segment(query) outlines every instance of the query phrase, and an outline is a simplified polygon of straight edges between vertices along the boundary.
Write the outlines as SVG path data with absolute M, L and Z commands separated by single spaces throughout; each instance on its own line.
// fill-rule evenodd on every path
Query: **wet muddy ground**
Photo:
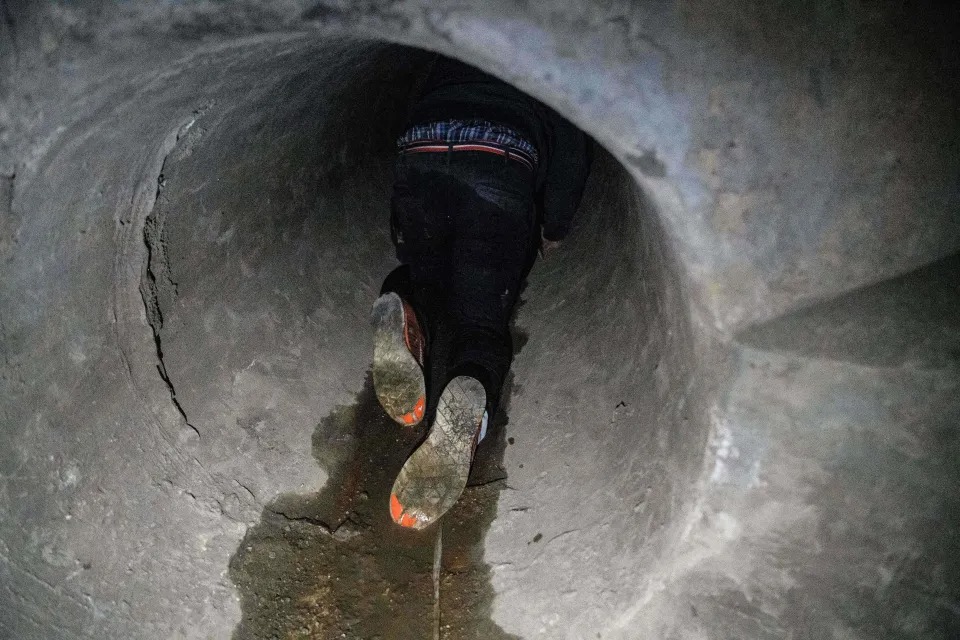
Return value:
M 317 426 L 312 449 L 320 464 L 332 474 L 322 492 L 311 496 L 282 496 L 266 508 L 260 524 L 250 529 L 230 563 L 230 575 L 241 594 L 242 620 L 234 634 L 235 640 L 342 639 L 408 639 L 445 638 L 461 640 L 512 638 L 489 619 L 493 595 L 488 567 L 483 560 L 484 535 L 496 513 L 497 495 L 505 486 L 506 475 L 500 463 L 506 443 L 504 410 L 500 410 L 489 437 L 479 446 L 467 489 L 452 510 L 436 525 L 419 532 L 405 530 L 392 523 L 387 509 L 390 486 L 404 461 L 424 437 L 426 426 L 406 430 L 390 420 L 379 406 L 369 377 L 355 404 L 339 408 Z M 442 533 L 439 568 L 434 565 L 437 537 Z

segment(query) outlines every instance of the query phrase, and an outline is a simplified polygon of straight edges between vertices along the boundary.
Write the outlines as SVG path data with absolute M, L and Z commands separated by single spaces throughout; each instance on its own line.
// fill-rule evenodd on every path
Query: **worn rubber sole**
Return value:
M 465 488 L 486 403 L 486 395 L 482 384 L 474 378 L 461 376 L 449 382 L 439 401 L 435 420 L 427 438 L 406 461 L 394 483 L 390 498 L 390 513 L 395 522 L 407 528 L 421 529 L 436 521 L 453 506 Z
M 412 312 L 396 293 L 387 293 L 377 299 L 371 312 L 371 322 L 374 328 L 373 383 L 378 400 L 388 415 L 399 424 L 410 426 L 416 425 L 422 420 L 425 410 L 425 382 L 421 366 L 408 346 L 407 331 L 414 329 L 404 314 Z

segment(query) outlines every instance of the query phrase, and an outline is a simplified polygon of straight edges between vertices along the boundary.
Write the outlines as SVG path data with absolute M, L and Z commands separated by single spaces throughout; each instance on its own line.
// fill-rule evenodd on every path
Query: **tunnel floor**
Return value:
M 430 638 L 507 640 L 513 638 L 489 619 L 494 594 L 483 555 L 484 536 L 496 514 L 498 494 L 508 487 L 502 463 L 504 448 L 517 440 L 506 436 L 506 413 L 500 410 L 490 435 L 479 448 L 465 494 L 439 523 L 424 531 L 406 531 L 393 524 L 386 507 L 392 479 L 424 434 L 424 428 L 401 429 L 379 408 L 369 375 L 354 405 L 339 407 L 318 425 L 314 438 L 314 456 L 332 473 L 324 490 L 314 495 L 281 496 L 265 508 L 260 524 L 249 530 L 230 563 L 230 575 L 241 593 L 242 620 L 233 637 L 237 640 L 261 640 L 271 638 L 378 638 L 404 640 Z

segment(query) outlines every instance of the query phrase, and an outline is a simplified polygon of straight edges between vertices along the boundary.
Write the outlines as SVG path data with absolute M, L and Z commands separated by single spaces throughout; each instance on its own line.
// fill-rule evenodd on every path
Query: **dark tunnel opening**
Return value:
M 306 437 L 322 416 L 318 401 L 331 388 L 338 401 L 361 384 L 371 356 L 366 317 L 382 278 L 394 263 L 386 227 L 395 139 L 428 53 L 394 45 L 352 42 L 322 47 L 285 48 L 269 62 L 229 70 L 227 83 L 240 86 L 254 78 L 265 84 L 213 118 L 200 111 L 184 128 L 163 163 L 156 201 L 143 227 L 148 250 L 141 288 L 170 393 L 189 428 L 181 431 L 181 442 L 202 452 L 256 500 L 239 499 L 229 506 L 242 518 L 280 487 L 316 485 L 316 468 L 304 462 Z M 510 497 L 516 514 L 536 508 L 540 518 L 521 522 L 506 535 L 523 544 L 578 532 L 577 522 L 602 522 L 611 535 L 582 530 L 588 545 L 573 543 L 552 561 L 560 565 L 576 562 L 572 549 L 617 560 L 648 544 L 685 500 L 706 435 L 691 425 L 686 408 L 692 349 L 679 281 L 655 215 L 630 174 L 600 148 L 575 227 L 562 252 L 535 266 L 514 324 L 529 340 L 517 356 L 507 434 L 516 445 L 496 467 L 510 486 L 527 486 Z M 318 432 L 313 441 L 334 442 L 336 437 Z M 545 571 L 563 570 L 545 562 Z

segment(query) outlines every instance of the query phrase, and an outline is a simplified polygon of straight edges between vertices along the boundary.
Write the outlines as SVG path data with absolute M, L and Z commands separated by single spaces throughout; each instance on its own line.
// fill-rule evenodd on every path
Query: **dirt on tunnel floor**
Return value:
M 506 488 L 506 474 L 500 463 L 507 443 L 505 410 L 500 410 L 489 437 L 479 446 L 468 486 L 458 503 L 438 524 L 421 531 L 407 531 L 392 523 L 387 508 L 390 487 L 402 464 L 426 434 L 425 424 L 409 430 L 396 425 L 379 407 L 369 374 L 355 404 L 337 408 L 316 427 L 312 449 L 320 464 L 332 470 L 326 487 L 316 495 L 283 495 L 265 508 L 261 523 L 248 531 L 230 565 L 230 575 L 241 593 L 242 620 L 233 637 L 238 640 L 358 638 L 409 639 L 438 638 L 463 639 L 515 639 L 489 619 L 493 592 L 483 554 L 484 536 L 496 513 L 498 493 Z M 435 550 L 442 529 L 440 573 L 435 573 Z

